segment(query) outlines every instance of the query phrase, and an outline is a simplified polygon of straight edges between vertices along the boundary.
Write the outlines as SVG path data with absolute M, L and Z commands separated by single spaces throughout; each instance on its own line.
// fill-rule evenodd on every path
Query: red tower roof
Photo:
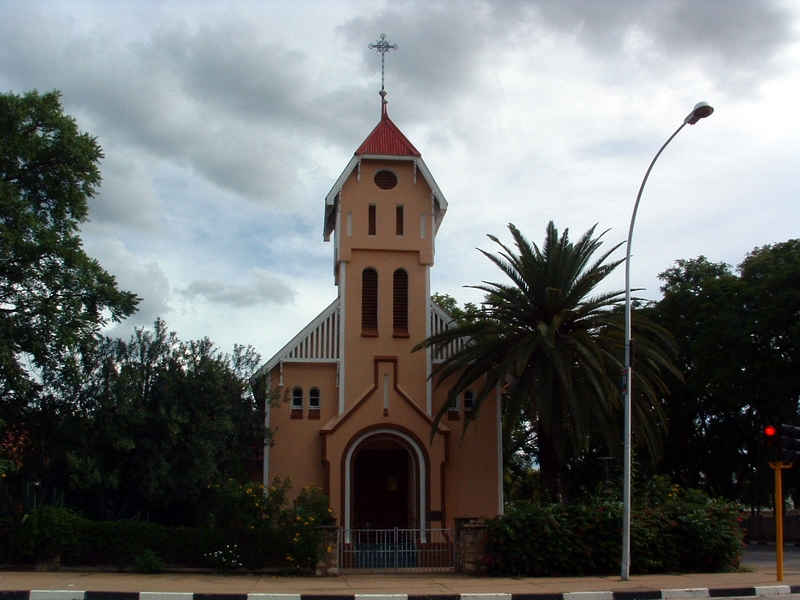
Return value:
M 412 156 L 421 157 L 420 153 L 392 121 L 384 103 L 380 121 L 355 152 L 355 156 L 366 155 Z

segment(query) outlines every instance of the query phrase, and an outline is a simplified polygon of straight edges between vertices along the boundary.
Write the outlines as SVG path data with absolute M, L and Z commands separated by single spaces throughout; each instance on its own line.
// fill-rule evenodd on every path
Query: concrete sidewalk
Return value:
M 712 593 L 696 594 L 700 597 L 712 595 L 714 590 L 759 588 L 778 585 L 774 567 L 759 565 L 747 572 L 700 574 L 648 575 L 632 576 L 629 581 L 622 581 L 619 576 L 591 577 L 518 578 L 500 577 L 473 577 L 455 574 L 349 574 L 332 577 L 284 577 L 260 575 L 221 575 L 170 573 L 153 575 L 78 571 L 40 572 L 30 571 L 0 571 L 0 590 L 63 590 L 137 592 L 190 592 L 198 594 L 240 594 L 255 593 L 321 595 L 392 594 L 424 595 L 491 594 L 563 594 L 575 592 L 630 592 L 704 588 L 712 589 Z M 783 585 L 800 586 L 800 568 L 785 568 Z M 735 595 L 754 595 L 750 592 Z M 797 586 L 792 592 L 800 591 Z
M 774 560 L 774 546 L 750 546 L 743 555 L 744 571 L 732 573 L 650 575 L 633 575 L 629 581 L 622 581 L 618 575 L 582 577 L 519 578 L 501 577 L 477 577 L 446 573 L 414 574 L 348 574 L 331 577 L 283 577 L 264 575 L 220 575 L 189 573 L 170 573 L 151 575 L 128 573 L 75 571 L 69 570 L 53 572 L 21 571 L 0 571 L 0 590 L 65 590 L 135 592 L 189 592 L 199 594 L 237 594 L 258 593 L 350 596 L 360 594 L 451 595 L 466 594 L 548 594 L 559 595 L 577 592 L 617 592 L 620 596 L 630 592 L 697 589 L 716 590 L 751 589 L 778 585 Z M 800 548 L 786 547 L 783 585 L 798 586 L 791 592 L 800 591 Z M 699 596 L 716 595 L 708 592 Z

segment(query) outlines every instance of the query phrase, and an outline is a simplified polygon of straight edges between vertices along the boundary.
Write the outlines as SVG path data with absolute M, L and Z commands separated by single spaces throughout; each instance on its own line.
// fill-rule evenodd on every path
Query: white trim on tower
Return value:
M 345 411 L 345 392 L 346 370 L 345 362 L 346 352 L 345 344 L 347 289 L 347 262 L 340 262 L 339 293 L 339 349 L 338 366 L 339 372 L 338 387 L 338 412 L 340 416 Z

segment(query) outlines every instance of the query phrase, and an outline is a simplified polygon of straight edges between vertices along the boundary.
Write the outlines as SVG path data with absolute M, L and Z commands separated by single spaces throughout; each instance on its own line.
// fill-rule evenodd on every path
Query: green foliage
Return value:
M 152 574 L 161 572 L 165 569 L 165 565 L 161 558 L 153 551 L 148 548 L 144 550 L 141 554 L 137 555 L 134 560 L 134 568 L 135 572 Z
M 612 449 L 618 447 L 621 409 L 619 383 L 623 353 L 623 321 L 621 312 L 615 310 L 624 300 L 622 291 L 599 293 L 595 289 L 622 261 L 608 258 L 620 244 L 597 256 L 603 234 L 595 236 L 594 226 L 573 243 L 566 229 L 560 234 L 551 221 L 542 248 L 529 242 L 515 226 L 508 225 L 515 244 L 514 250 L 488 235 L 502 250 L 496 254 L 480 251 L 510 279 L 510 284 L 489 282 L 474 287 L 486 293 L 483 309 L 470 319 L 457 320 L 450 328 L 425 340 L 415 348 L 444 348 L 459 338 L 470 342 L 435 367 L 434 374 L 439 385 L 447 379 L 451 398 L 477 384 L 476 414 L 483 400 L 504 386 L 505 432 L 513 432 L 513 424 L 526 424 L 514 437 L 507 433 L 504 447 L 534 443 L 545 489 L 555 498 L 563 497 L 562 481 L 569 459 L 586 451 L 593 439 L 605 440 Z M 657 453 L 661 436 L 661 398 L 667 392 L 662 373 L 672 369 L 670 337 L 666 331 L 637 316 L 635 320 L 639 363 L 635 372 L 637 394 L 633 399 L 638 438 L 653 453 Z M 444 405 L 436 418 L 440 419 L 446 410 Z
M 206 491 L 212 483 L 231 477 L 244 482 L 260 472 L 264 435 L 263 402 L 257 404 L 247 381 L 260 360 L 252 348 L 235 347 L 232 356 L 217 350 L 209 339 L 182 341 L 159 319 L 151 330 L 138 329 L 128 341 L 106 338 L 85 344 L 81 353 L 65 359 L 55 375 L 47 380 L 48 397 L 30 410 L 23 427 L 28 439 L 23 468 L 5 479 L 41 481 L 42 498 L 50 502 L 58 491 L 65 503 L 96 519 L 143 518 L 169 524 L 194 525 L 206 517 Z
M 114 278 L 84 252 L 78 232 L 80 223 L 88 218 L 87 200 L 94 196 L 100 183 L 99 162 L 103 155 L 94 137 L 79 131 L 74 120 L 63 112 L 58 92 L 41 95 L 34 91 L 24 95 L 0 94 L 0 258 L 0 397 L 4 397 L 7 416 L 16 417 L 36 395 L 37 382 L 26 367 L 30 360 L 41 373 L 54 368 L 64 356 L 97 333 L 109 319 L 117 321 L 135 312 L 138 299 L 133 293 L 118 290 Z
M 768 504 L 771 476 L 761 444 L 761 429 L 765 423 L 798 423 L 800 416 L 797 391 L 800 387 L 800 249 L 800 239 L 754 249 L 738 267 L 738 273 L 725 263 L 712 263 L 704 257 L 677 261 L 675 266 L 661 274 L 663 299 L 650 309 L 650 316 L 672 332 L 678 344 L 678 364 L 685 377 L 668 381 L 672 392 L 665 409 L 669 423 L 668 453 L 658 468 L 685 486 L 701 486 L 712 494 L 742 501 L 756 507 Z M 800 482 L 796 473 L 788 472 L 785 483 L 787 490 L 797 495 Z
M 141 520 L 95 521 L 81 517 L 69 510 L 47 506 L 36 510 L 15 527 L 10 528 L 8 555 L 3 557 L 8 562 L 33 562 L 59 557 L 65 565 L 110 565 L 147 572 L 151 569 L 163 570 L 166 566 L 210 566 L 223 572 L 242 566 L 248 569 L 276 567 L 289 571 L 312 571 L 323 551 L 324 528 L 333 521 L 328 509 L 328 498 L 317 488 L 304 488 L 293 504 L 288 501 L 289 482 L 276 479 L 266 490 L 258 483 L 239 484 L 231 480 L 210 487 L 207 494 L 209 514 L 204 527 L 174 527 Z
M 239 553 L 239 547 L 235 544 L 226 544 L 220 548 L 204 554 L 204 557 L 210 566 L 220 573 L 226 574 L 243 566 Z
M 442 293 L 434 293 L 431 298 L 435 303 L 449 314 L 455 321 L 462 322 L 470 322 L 480 318 L 480 308 L 473 303 L 468 302 L 464 304 L 463 308 L 459 307 L 456 299 L 448 294 Z
M 518 503 L 505 515 L 489 522 L 489 550 L 486 561 L 491 573 L 496 575 L 549 576 L 607 574 L 617 571 L 621 554 L 621 534 L 622 506 L 619 501 L 600 495 L 589 499 L 584 504 L 546 504 Z M 713 499 L 696 490 L 685 490 L 660 478 L 641 492 L 641 503 L 633 508 L 631 523 L 631 543 L 632 571 L 636 573 L 657 573 L 681 571 L 726 571 L 738 568 L 742 547 L 742 533 L 737 505 Z
M 72 511 L 66 508 L 50 506 L 42 506 L 26 516 L 23 521 L 20 539 L 22 556 L 37 562 L 55 559 L 59 559 L 73 548 L 81 523 L 80 517 Z

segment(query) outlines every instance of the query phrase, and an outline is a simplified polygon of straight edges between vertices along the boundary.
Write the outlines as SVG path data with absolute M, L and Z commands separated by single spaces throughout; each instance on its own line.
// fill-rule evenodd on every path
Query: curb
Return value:
M 775 598 L 792 594 L 800 594 L 800 585 L 773 585 L 739 588 L 693 588 L 611 592 L 603 591 L 560 593 L 476 593 L 454 594 L 337 594 L 324 595 L 308 594 L 234 593 L 148 592 L 79 591 L 75 590 L 0 590 L 0 600 L 690 600 L 708 598 L 739 598 L 760 597 Z

